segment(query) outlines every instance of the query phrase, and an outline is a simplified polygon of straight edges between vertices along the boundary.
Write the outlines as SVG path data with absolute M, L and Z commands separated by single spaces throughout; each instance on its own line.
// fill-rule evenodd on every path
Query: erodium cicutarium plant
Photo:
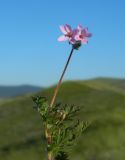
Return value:
M 72 29 L 70 25 L 66 24 L 60 26 L 60 30 L 62 31 L 63 35 L 58 38 L 58 41 L 68 41 L 68 42 L 71 46 L 71 51 L 61 76 L 54 93 L 51 102 L 49 103 L 46 98 L 38 96 L 33 98 L 36 108 L 41 116 L 43 125 L 44 127 L 44 133 L 46 141 L 47 159 L 48 160 L 69 160 L 69 156 L 68 149 L 72 148 L 77 139 L 83 132 L 88 126 L 88 122 L 80 122 L 76 115 L 80 110 L 81 109 L 77 106 L 73 105 L 67 105 L 69 104 L 64 105 L 59 103 L 55 103 L 56 98 L 65 73 L 74 51 L 79 49 L 82 45 L 83 44 L 87 44 L 88 42 L 88 38 L 92 36 L 92 34 L 88 32 L 88 28 L 83 28 L 80 24 L 76 29 Z

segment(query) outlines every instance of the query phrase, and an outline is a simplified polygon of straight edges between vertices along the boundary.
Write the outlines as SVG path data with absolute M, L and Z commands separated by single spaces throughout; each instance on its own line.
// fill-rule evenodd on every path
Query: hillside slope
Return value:
M 121 92 L 116 92 L 111 89 L 102 88 L 98 87 L 89 86 L 85 83 L 77 81 L 76 82 L 70 81 L 72 82 L 65 82 L 61 87 L 57 100 L 59 102 L 72 104 L 76 104 L 81 106 L 81 111 L 79 117 L 83 120 L 91 122 L 90 126 L 85 132 L 81 138 L 76 146 L 75 145 L 70 159 L 75 160 L 125 160 L 125 151 L 124 153 L 125 146 L 125 139 L 124 135 L 125 129 L 125 95 Z M 44 147 L 44 142 L 41 147 L 41 141 L 42 125 L 38 113 L 32 108 L 33 104 L 30 97 L 26 96 L 21 98 L 17 98 L 14 100 L 9 101 L 0 105 L 0 160 L 34 160 L 44 160 L 45 156 L 43 153 Z M 50 101 L 54 90 L 54 87 L 47 89 L 37 95 L 47 96 Z M 91 83 L 91 81 L 88 82 Z
M 124 79 L 120 79 L 106 78 L 97 78 L 95 79 L 83 81 L 79 81 L 79 83 L 88 85 L 90 87 L 97 89 L 103 89 L 110 90 L 121 93 L 125 94 L 125 81 Z
M 20 96 L 26 94 L 31 93 L 35 92 L 34 93 L 39 91 L 43 88 L 34 86 L 26 85 L 22 85 L 20 86 L 0 86 L 0 96 L 1 100 L 3 98 L 9 98 L 17 96 Z

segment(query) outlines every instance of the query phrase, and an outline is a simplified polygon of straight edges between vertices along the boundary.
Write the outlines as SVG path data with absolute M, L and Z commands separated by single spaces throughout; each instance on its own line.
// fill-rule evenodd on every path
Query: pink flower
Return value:
M 75 42 L 75 38 L 74 40 L 75 32 L 77 31 L 73 30 L 72 30 L 71 26 L 67 24 L 63 25 L 62 26 L 61 24 L 60 29 L 64 35 L 60 36 L 58 39 L 58 41 L 67 41 L 67 40 L 72 44 L 76 43 Z
M 92 36 L 92 34 L 88 32 L 88 28 L 84 28 L 80 25 L 78 25 L 77 29 L 72 29 L 70 25 L 66 24 L 65 25 L 61 25 L 60 28 L 60 29 L 64 35 L 60 36 L 58 39 L 58 41 L 69 41 L 69 43 L 76 47 L 81 45 L 81 43 L 86 44 L 88 43 L 88 38 Z
M 88 43 L 88 38 L 92 36 L 92 34 L 88 32 L 88 28 L 87 28 L 82 29 L 84 28 L 80 25 L 78 25 L 77 30 L 77 34 L 75 35 L 75 39 L 76 41 L 80 41 L 81 43 L 86 44 Z

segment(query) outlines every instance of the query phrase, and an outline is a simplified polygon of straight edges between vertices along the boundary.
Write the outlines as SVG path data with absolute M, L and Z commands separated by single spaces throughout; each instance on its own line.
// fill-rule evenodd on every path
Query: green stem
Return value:
M 48 152 L 48 160 L 54 160 L 53 153 L 52 152 Z

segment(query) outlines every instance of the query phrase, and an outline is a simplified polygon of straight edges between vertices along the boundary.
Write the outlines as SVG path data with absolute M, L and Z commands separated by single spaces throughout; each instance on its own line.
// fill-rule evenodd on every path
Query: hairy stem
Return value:
M 60 86 L 62 82 L 62 80 L 63 78 L 69 63 L 73 53 L 74 49 L 73 47 L 72 49 L 69 56 L 63 71 L 59 81 L 56 88 L 53 96 L 50 104 L 50 107 L 53 107 L 53 105 L 56 99 L 57 94 L 59 90 Z

